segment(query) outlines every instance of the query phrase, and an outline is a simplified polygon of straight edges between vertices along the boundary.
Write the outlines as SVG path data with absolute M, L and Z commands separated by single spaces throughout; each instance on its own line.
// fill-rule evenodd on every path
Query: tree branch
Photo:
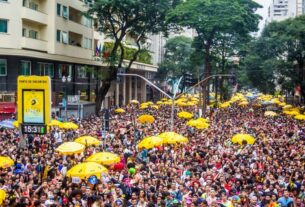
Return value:
M 126 71 L 128 71 L 131 67 L 133 63 L 137 58 L 137 57 L 141 50 L 141 47 L 140 42 L 144 36 L 145 32 L 146 31 L 142 31 L 142 32 L 138 38 L 136 42 L 138 49 L 133 56 L 133 57 L 129 62 L 128 66 L 126 67 Z

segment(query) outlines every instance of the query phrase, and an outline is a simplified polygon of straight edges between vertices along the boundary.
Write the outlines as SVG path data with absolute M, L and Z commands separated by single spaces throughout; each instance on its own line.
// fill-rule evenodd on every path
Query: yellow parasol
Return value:
M 157 105 L 151 105 L 150 107 L 157 110 L 159 109 L 159 106 Z
M 233 136 L 231 141 L 235 144 L 243 144 L 243 142 L 246 142 L 248 144 L 254 144 L 255 140 L 256 139 L 252 136 L 248 134 L 237 134 Z
M 0 156 L 0 168 L 7 168 L 12 166 L 13 164 L 14 166 L 14 161 L 10 158 L 5 156 Z
M 138 145 L 139 148 L 151 149 L 152 148 L 159 146 L 163 144 L 163 139 L 161 137 L 155 136 L 150 136 L 152 137 L 147 137 L 142 140 Z
M 300 115 L 296 115 L 294 118 L 298 120 L 305 120 L 305 115 L 299 114 Z
M 125 113 L 125 110 L 121 108 L 119 108 L 114 111 L 117 113 Z
M 69 170 L 68 169 L 67 176 L 70 177 L 78 177 L 82 179 L 84 179 L 88 178 L 93 175 L 100 179 L 101 173 L 105 173 L 108 172 L 107 168 L 97 163 L 93 162 L 84 162 L 86 163 L 81 163 L 76 165 Z
M 209 127 L 209 124 L 208 124 L 206 119 L 202 118 L 198 118 L 200 119 L 192 120 L 188 121 L 186 124 L 186 125 L 197 128 L 198 129 L 205 129 Z
M 162 138 L 163 138 L 163 143 L 166 144 L 171 144 L 182 143 L 186 143 L 188 142 L 188 138 L 185 137 L 181 135 L 174 132 L 165 132 L 158 135 L 158 136 Z
M 50 126 L 58 126 L 63 123 L 57 120 L 53 120 L 55 119 L 51 120 L 51 122 L 47 125 Z
M 193 116 L 193 114 L 185 111 L 181 111 L 183 112 L 179 112 L 178 115 L 179 118 L 187 119 L 191 119 Z
M 155 119 L 153 116 L 147 114 L 139 116 L 137 120 L 139 120 L 137 121 L 143 124 L 144 123 L 152 123 L 156 120 Z
M 133 104 L 139 104 L 139 101 L 135 100 L 131 100 L 130 103 Z
M 268 117 L 272 117 L 277 116 L 277 113 L 272 111 L 266 111 L 264 114 L 264 116 Z
M 230 102 L 225 102 L 223 103 L 222 103 L 218 106 L 221 108 L 228 108 L 230 106 Z
M 85 148 L 85 146 L 81 144 L 74 142 L 66 142 L 62 144 L 57 148 L 56 147 L 56 151 L 60 153 L 60 154 L 67 155 L 77 154 L 83 152 Z
M 61 123 L 59 126 L 59 128 L 64 129 L 78 129 L 78 125 L 74 124 L 76 123 L 68 122 L 63 122 L 65 123 Z
M 239 103 L 238 106 L 242 106 L 240 107 L 247 106 L 249 104 L 248 101 L 243 101 Z
M 18 121 L 14 121 L 13 124 L 14 127 L 17 128 L 19 127 L 19 125 Z
M 90 136 L 84 136 L 80 137 L 74 140 L 74 142 L 87 146 L 92 146 L 90 145 L 99 146 L 100 142 L 98 139 Z
M 88 162 L 93 162 L 104 165 L 110 165 L 114 164 L 119 163 L 121 159 L 120 159 L 119 155 L 113 153 L 107 152 L 100 152 L 92 155 L 85 160 Z
M 6 192 L 2 189 L 0 189 L 0 206 L 6 198 Z

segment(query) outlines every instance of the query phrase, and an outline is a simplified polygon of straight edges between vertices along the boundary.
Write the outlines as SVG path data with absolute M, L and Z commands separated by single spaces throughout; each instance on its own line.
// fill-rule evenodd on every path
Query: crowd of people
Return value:
M 16 162 L 12 167 L 0 169 L 0 188 L 6 191 L 6 198 L 1 206 L 36 207 L 117 207 L 121 206 L 132 207 L 177 207 L 181 206 L 190 207 L 196 206 L 247 207 L 305 207 L 305 124 L 281 113 L 274 117 L 264 117 L 264 107 L 256 107 L 251 104 L 243 107 L 235 105 L 222 109 L 215 108 L 210 110 L 206 117 L 210 122 L 210 127 L 204 130 L 199 130 L 187 126 L 185 119 L 175 118 L 174 131 L 190 139 L 187 144 L 165 145 L 148 150 L 144 149 L 138 149 L 137 143 L 145 137 L 157 135 L 163 132 L 170 131 L 170 106 L 162 106 L 158 109 L 140 109 L 135 105 L 129 105 L 125 107 L 126 113 L 116 114 L 113 109 L 111 113 L 110 130 L 105 134 L 101 133 L 102 118 L 94 116 L 77 122 L 79 129 L 75 130 L 62 130 L 54 126 L 46 135 L 40 136 L 35 135 L 21 136 L 17 129 L 0 129 L 0 149 L 1 155 L 10 157 Z M 110 165 L 107 173 L 102 174 L 94 184 L 86 179 L 79 181 L 66 177 L 67 170 L 92 154 L 101 151 L 113 152 L 120 155 L 123 167 L 119 170 Z M 89 135 L 97 138 L 102 141 L 99 147 L 90 146 L 81 154 L 63 156 L 55 151 L 56 147 L 65 141 L 71 141 L 82 135 Z M 257 139 L 253 145 L 236 145 L 230 141 L 233 135 L 238 133 L 245 133 L 250 134 Z M 140 124 L 135 120 L 139 115 L 144 113 L 153 115 L 156 120 L 151 124 Z M 185 107 L 184 110 L 196 113 L 196 107 Z M 137 170 L 131 173 L 128 169 L 132 167 Z

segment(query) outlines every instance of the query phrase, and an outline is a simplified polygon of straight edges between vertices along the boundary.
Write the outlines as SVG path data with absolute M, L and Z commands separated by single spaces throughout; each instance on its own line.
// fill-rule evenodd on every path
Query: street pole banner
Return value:
M 24 134 L 46 134 L 46 125 L 51 122 L 51 81 L 49 76 L 19 76 L 17 82 L 17 94 L 18 116 L 18 122 L 21 127 L 21 132 Z

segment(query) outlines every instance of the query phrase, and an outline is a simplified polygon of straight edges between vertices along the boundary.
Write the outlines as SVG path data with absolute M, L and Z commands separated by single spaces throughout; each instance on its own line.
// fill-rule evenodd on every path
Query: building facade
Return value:
M 84 0 L 0 0 L 0 94 L 15 94 L 17 78 L 20 75 L 47 75 L 51 77 L 52 81 L 52 103 L 53 107 L 57 107 L 62 100 L 64 95 L 75 95 L 80 94 L 81 100 L 86 101 L 94 102 L 98 82 L 97 71 L 106 67 L 105 63 L 96 57 L 96 46 L 104 42 L 103 35 L 95 31 L 93 20 L 82 15 L 88 8 Z M 146 88 L 146 83 L 135 78 L 126 78 L 123 83 L 115 83 L 107 95 L 105 106 L 122 104 L 127 103 L 128 99 L 135 98 L 145 102 L 147 95 L 145 90 L 138 90 L 138 88 Z M 149 76 L 157 70 L 156 66 L 136 62 L 132 66 L 131 72 Z
M 305 10 L 305 0 L 273 0 L 270 6 L 269 5 L 268 17 L 267 22 L 277 21 L 281 21 L 286 19 L 291 18 L 304 14 Z

